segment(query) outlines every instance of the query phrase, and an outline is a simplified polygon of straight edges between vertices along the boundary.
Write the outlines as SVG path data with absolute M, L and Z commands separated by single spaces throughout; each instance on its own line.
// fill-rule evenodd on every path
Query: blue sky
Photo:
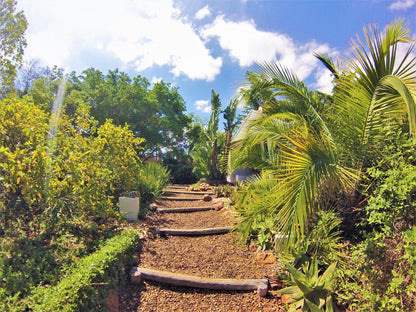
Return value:
M 331 91 L 331 76 L 313 56 L 314 51 L 341 58 L 348 55 L 351 38 L 357 34 L 362 35 L 362 27 L 376 22 L 382 29 L 396 18 L 403 18 L 413 36 L 416 32 L 416 0 L 178 0 L 17 0 L 19 9 L 24 11 L 29 23 L 26 35 L 28 43 L 25 53 L 25 60 L 39 59 L 43 65 L 63 67 L 67 72 L 75 71 L 79 73 L 91 66 L 105 72 L 118 68 L 132 76 L 141 75 L 152 81 L 164 80 L 178 87 L 186 102 L 188 111 L 196 114 L 206 121 L 209 117 L 211 88 L 219 94 L 224 108 L 235 94 L 244 80 L 246 71 L 252 69 L 256 62 L 274 60 L 291 69 L 312 88 L 327 92 Z

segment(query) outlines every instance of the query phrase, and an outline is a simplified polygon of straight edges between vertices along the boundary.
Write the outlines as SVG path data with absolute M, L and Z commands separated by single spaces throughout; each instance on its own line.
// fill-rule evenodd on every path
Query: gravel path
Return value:
M 260 265 L 256 262 L 254 253 L 237 241 L 235 232 L 226 234 L 190 237 L 149 235 L 142 244 L 140 252 L 140 267 L 162 270 L 174 273 L 188 274 L 208 278 L 263 278 L 274 273 L 276 264 Z M 267 311 L 285 311 L 279 298 L 269 293 L 265 298 L 259 297 L 255 291 L 219 291 L 164 285 L 157 283 L 145 281 L 140 285 L 129 284 L 119 288 L 120 311 Z M 226 209 L 219 211 L 212 210 L 200 212 L 156 214 L 147 218 L 142 225 L 149 229 L 153 227 L 180 228 L 198 228 L 219 227 L 233 225 L 234 221 L 231 210 Z M 156 203 L 161 208 L 190 207 L 205 207 L 213 202 L 161 200 Z M 173 197 L 202 197 L 202 195 L 182 194 L 167 194 Z

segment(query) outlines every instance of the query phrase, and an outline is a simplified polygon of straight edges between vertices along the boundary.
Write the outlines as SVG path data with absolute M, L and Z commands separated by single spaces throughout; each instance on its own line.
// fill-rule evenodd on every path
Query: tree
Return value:
M 160 107 L 160 111 L 158 115 L 160 120 L 160 131 L 162 134 L 164 142 L 164 147 L 167 147 L 172 150 L 179 149 L 183 150 L 182 145 L 184 144 L 185 136 L 185 131 L 189 126 L 191 121 L 190 117 L 184 114 L 186 110 L 185 101 L 179 93 L 177 87 L 172 87 L 171 84 L 161 81 L 154 84 L 153 88 L 149 92 L 151 97 L 154 98 Z
M 16 77 L 17 71 L 22 62 L 23 52 L 26 45 L 26 40 L 24 36 L 27 26 L 27 21 L 23 13 L 24 12 L 16 12 L 16 0 L 0 0 L 0 87 L 0 95 L 3 96 L 9 91 L 13 89 L 14 81 Z
M 219 179 L 218 160 L 218 128 L 220 108 L 221 104 L 220 99 L 218 94 L 212 89 L 211 96 L 211 114 L 210 119 L 208 125 L 208 135 L 212 147 L 211 160 L 210 178 L 214 180 Z
M 59 86 L 64 75 L 64 70 L 55 66 L 52 68 L 46 67 L 42 69 L 39 69 L 39 75 L 37 79 L 33 81 L 30 81 L 30 77 L 24 78 L 25 89 L 21 90 L 21 92 L 25 93 L 27 92 L 26 87 L 30 88 L 28 93 L 32 96 L 34 103 L 40 106 L 45 111 L 49 113 L 51 112 L 52 106 L 57 94 Z
M 184 101 L 177 88 L 163 81 L 155 84 L 150 90 L 150 83 L 146 78 L 139 75 L 132 79 L 126 74 L 117 70 L 109 71 L 106 76 L 98 70 L 90 68 L 77 77 L 72 79 L 75 83 L 71 88 L 80 92 L 85 100 L 91 107 L 91 114 L 102 124 L 109 118 L 117 125 L 128 124 L 135 134 L 146 139 L 145 149 L 148 154 L 158 151 L 164 148 L 172 150 L 180 146 L 184 140 L 185 130 L 191 119 L 184 114 L 185 110 Z
M 233 150 L 233 168 L 243 165 L 258 169 L 270 169 L 277 183 L 272 192 L 264 193 L 262 203 L 258 208 L 264 214 L 274 214 L 276 230 L 284 236 L 288 236 L 289 246 L 304 236 L 311 217 L 328 202 L 332 195 L 341 190 L 350 190 L 354 188 L 366 165 L 376 158 L 380 142 L 386 130 L 397 129 L 404 121 L 408 121 L 411 133 L 415 133 L 416 125 L 416 106 L 414 97 L 416 73 L 414 67 L 416 60 L 411 55 L 414 46 L 410 45 L 403 58 L 398 59 L 397 44 L 411 42 L 408 30 L 398 21 L 387 27 L 383 36 L 376 26 L 364 30 L 367 49 L 359 38 L 353 42 L 353 51 L 354 57 L 346 61 L 343 67 L 336 71 L 333 99 L 308 89 L 305 84 L 289 71 L 273 63 L 265 63 L 259 66 L 254 78 L 248 81 L 254 84 L 249 88 L 245 88 L 242 92 L 251 92 L 255 90 L 261 94 L 273 94 L 272 98 L 264 98 L 262 105 L 270 109 L 257 113 L 244 127 L 241 138 Z
M 226 138 L 224 150 L 224 162 L 223 167 L 225 172 L 226 171 L 228 167 L 228 161 L 231 144 L 231 140 L 233 133 L 237 126 L 240 120 L 240 118 L 236 119 L 237 115 L 237 113 L 238 99 L 234 99 L 229 102 L 229 103 L 226 108 L 222 111 L 224 119 L 225 119 L 224 125 L 224 129 L 226 133 Z

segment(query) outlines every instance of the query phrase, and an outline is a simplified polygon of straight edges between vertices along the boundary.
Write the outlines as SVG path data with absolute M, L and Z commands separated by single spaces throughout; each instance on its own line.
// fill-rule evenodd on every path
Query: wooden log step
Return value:
M 215 195 L 215 193 L 214 192 L 202 191 L 190 191 L 172 190 L 164 190 L 164 193 L 184 194 L 202 195 L 208 194 L 209 195 Z
M 166 188 L 168 189 L 181 189 L 186 190 L 188 187 L 188 185 L 171 185 Z
M 159 208 L 155 211 L 157 212 L 162 213 L 174 213 L 191 212 L 204 211 L 213 210 L 216 208 L 213 206 L 209 206 L 207 207 L 195 207 L 177 208 Z
M 268 279 L 221 279 L 205 278 L 162 271 L 137 267 L 133 267 L 131 271 L 131 280 L 135 283 L 141 283 L 143 279 L 180 286 L 219 290 L 257 290 L 258 296 L 264 297 L 267 295 L 268 287 Z
M 181 236 L 195 236 L 208 235 L 221 234 L 225 234 L 231 232 L 233 228 L 234 227 L 230 226 L 228 227 L 207 228 L 189 229 L 170 229 L 164 228 L 156 229 L 155 232 L 157 234 L 163 234 Z
M 192 197 L 173 197 L 167 196 L 163 196 L 159 198 L 162 200 L 166 200 L 179 201 L 194 201 L 203 200 L 203 198 L 201 197 L 196 198 Z

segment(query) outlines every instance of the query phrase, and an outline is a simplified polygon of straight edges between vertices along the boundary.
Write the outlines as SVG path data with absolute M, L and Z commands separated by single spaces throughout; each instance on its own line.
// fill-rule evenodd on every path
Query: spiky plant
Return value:
M 264 63 L 259 65 L 256 72 L 249 73 L 248 82 L 242 89 L 241 98 L 255 99 L 261 101 L 262 111 L 251 114 L 238 133 L 231 156 L 233 168 L 246 166 L 261 170 L 271 170 L 277 182 L 272 191 L 261 199 L 269 206 L 268 212 L 274 214 L 276 230 L 287 238 L 285 246 L 289 247 L 303 238 L 311 218 L 327 199 L 339 191 L 353 190 L 368 162 L 375 158 L 380 138 L 385 129 L 393 129 L 405 121 L 409 123 L 411 134 L 416 132 L 416 104 L 414 95 L 416 78 L 415 65 L 416 60 L 412 56 L 413 45 L 408 31 L 401 22 L 394 22 L 382 34 L 377 27 L 364 28 L 366 46 L 359 38 L 352 41 L 353 56 L 336 68 L 335 63 L 326 58 L 321 57 L 334 74 L 334 93 L 328 102 L 320 93 L 309 90 L 304 83 L 288 70 L 274 63 Z M 407 50 L 401 59 L 398 54 L 399 44 L 407 44 Z

